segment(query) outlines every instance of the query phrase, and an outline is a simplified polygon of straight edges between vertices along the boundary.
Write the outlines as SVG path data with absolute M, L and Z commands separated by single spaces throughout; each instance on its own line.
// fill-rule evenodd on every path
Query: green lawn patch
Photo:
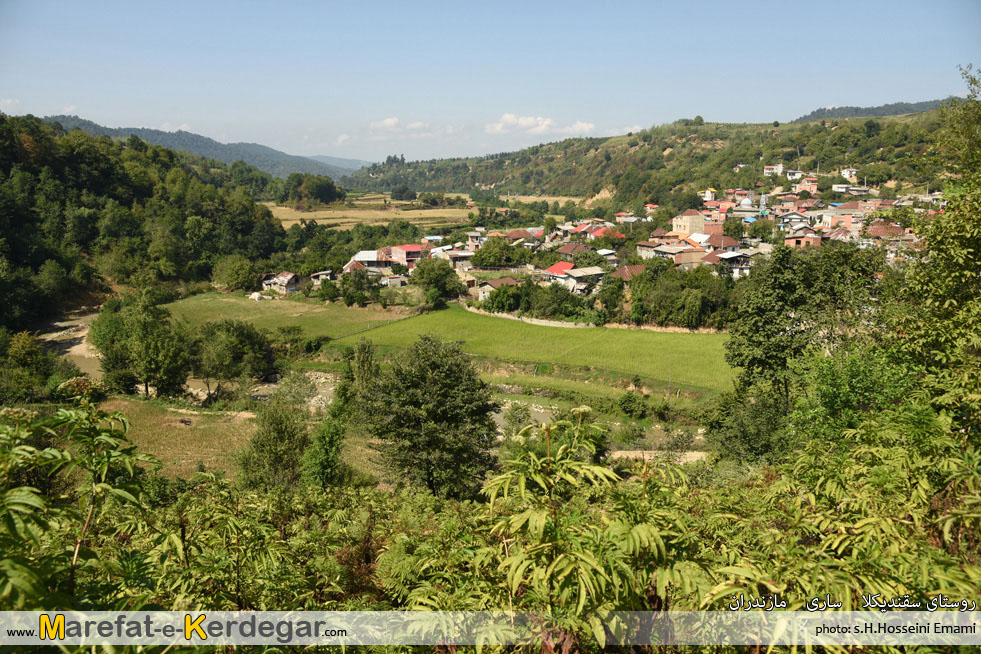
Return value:
M 433 333 L 445 340 L 460 342 L 464 351 L 478 356 L 525 363 L 552 363 L 595 369 L 614 375 L 635 375 L 656 380 L 672 388 L 682 387 L 718 391 L 729 389 L 735 372 L 725 363 L 723 346 L 727 336 L 723 334 L 669 333 L 625 329 L 544 327 L 501 318 L 470 313 L 457 304 L 446 310 L 425 314 L 395 324 L 378 327 L 364 334 L 384 351 L 409 346 L 422 334 Z M 338 345 L 354 345 L 358 336 L 338 339 Z
M 319 301 L 299 301 L 283 299 L 266 300 L 257 302 L 236 294 L 207 293 L 193 296 L 165 306 L 176 317 L 182 318 L 195 326 L 220 319 L 233 319 L 250 321 L 257 327 L 273 330 L 281 326 L 300 326 L 307 337 L 327 336 L 331 338 L 337 338 L 404 318 L 404 315 L 376 308 L 347 307 L 340 304 L 325 304 Z

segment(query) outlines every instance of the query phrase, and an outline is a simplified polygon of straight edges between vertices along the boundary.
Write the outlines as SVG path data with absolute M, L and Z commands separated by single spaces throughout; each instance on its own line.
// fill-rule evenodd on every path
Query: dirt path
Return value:
M 100 379 L 102 375 L 98 353 L 87 340 L 89 328 L 99 313 L 88 310 L 76 311 L 54 320 L 40 330 L 38 335 L 40 339 L 46 342 L 48 346 L 61 356 L 70 360 L 83 372 L 96 379 Z

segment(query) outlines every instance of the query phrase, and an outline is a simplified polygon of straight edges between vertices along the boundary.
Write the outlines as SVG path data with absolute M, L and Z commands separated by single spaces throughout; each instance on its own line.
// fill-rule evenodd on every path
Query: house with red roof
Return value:
M 397 263 L 404 265 L 410 269 L 414 267 L 416 261 L 420 259 L 429 257 L 430 245 L 407 244 L 393 246 L 390 248 L 391 258 Z
M 797 184 L 793 185 L 792 190 L 793 192 L 798 193 L 807 192 L 813 195 L 818 193 L 818 181 L 816 177 L 807 176 L 809 177 L 803 177 Z
M 507 233 L 504 237 L 508 240 L 513 242 L 515 241 L 524 240 L 532 238 L 532 234 L 528 230 L 524 229 L 514 229 Z
M 890 223 L 884 220 L 875 220 L 867 229 L 867 233 L 870 238 L 877 240 L 888 240 L 900 237 L 904 234 L 904 229 L 899 225 L 894 223 Z
M 478 301 L 485 301 L 493 291 L 504 286 L 518 286 L 520 282 L 510 277 L 501 278 L 488 280 L 477 287 L 477 291 Z
M 606 226 L 595 228 L 587 232 L 586 238 L 590 240 L 601 237 L 619 238 L 621 239 L 626 238 L 626 235 L 618 231 Z
M 544 270 L 544 279 L 551 281 L 564 277 L 568 271 L 574 268 L 575 264 L 569 261 L 559 261 Z
M 644 265 L 630 265 L 619 268 L 616 272 L 612 273 L 612 276 L 621 279 L 625 282 L 628 282 L 635 277 L 643 273 L 644 269 Z
M 591 246 L 579 243 L 570 243 L 557 248 L 556 252 L 563 260 L 571 261 L 578 253 L 594 250 Z
M 737 251 L 741 244 L 736 240 L 728 236 L 720 234 L 712 234 L 703 244 L 708 251 L 719 251 L 730 252 Z

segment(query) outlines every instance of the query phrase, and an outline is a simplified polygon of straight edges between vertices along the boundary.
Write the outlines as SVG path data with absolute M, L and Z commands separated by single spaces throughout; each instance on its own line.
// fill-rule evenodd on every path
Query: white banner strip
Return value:
M 342 645 L 496 645 L 539 642 L 544 635 L 559 636 L 558 631 L 550 629 L 547 615 L 500 612 L 310 612 L 77 612 L 0 612 L 0 644 L 7 645 Z M 717 611 L 709 612 L 611 613 L 604 620 L 607 643 L 630 645 L 981 645 L 981 613 L 966 611 L 810 612 L 764 611 Z

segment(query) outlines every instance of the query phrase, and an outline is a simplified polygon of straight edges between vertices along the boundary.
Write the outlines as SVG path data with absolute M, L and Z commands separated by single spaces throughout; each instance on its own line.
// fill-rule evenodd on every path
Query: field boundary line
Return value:
M 393 320 L 383 322 L 379 324 L 329 339 L 331 342 L 343 339 L 366 332 L 417 317 L 422 315 L 420 312 L 415 314 L 406 316 Z
M 539 326 L 580 329 L 587 328 L 633 331 L 646 331 L 654 333 L 710 334 L 717 335 L 727 335 L 727 331 L 708 328 L 689 329 L 675 326 L 643 325 L 637 326 L 621 323 L 608 323 L 601 325 L 578 322 L 568 322 L 519 316 L 515 314 L 502 312 L 490 312 L 460 303 L 466 311 L 480 315 L 517 321 Z

